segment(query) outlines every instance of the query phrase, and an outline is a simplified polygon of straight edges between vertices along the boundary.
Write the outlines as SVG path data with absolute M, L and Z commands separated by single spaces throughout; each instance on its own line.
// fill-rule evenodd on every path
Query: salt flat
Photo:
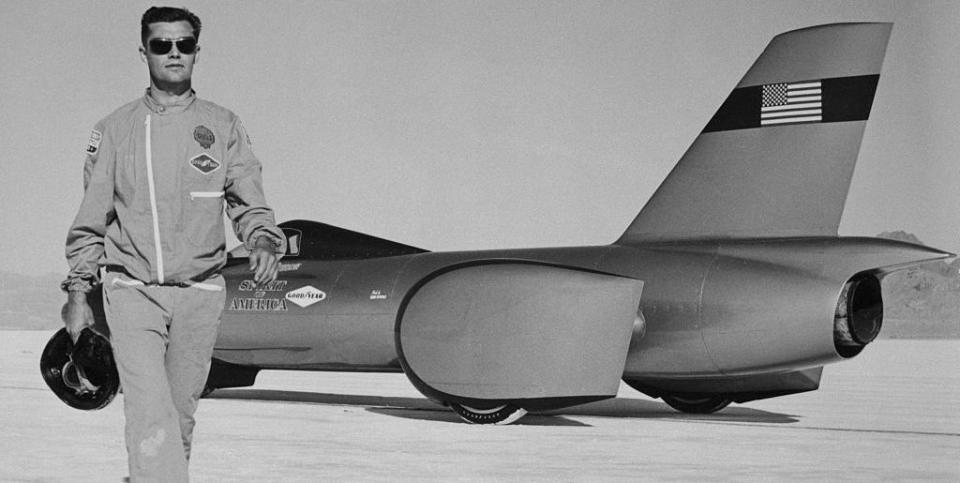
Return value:
M 686 416 L 623 385 L 616 399 L 525 417 L 518 425 L 503 427 L 470 426 L 420 395 L 401 374 L 262 372 L 254 388 L 220 390 L 201 402 L 190 475 L 197 482 L 242 481 L 436 480 L 494 481 L 673 480 L 938 480 L 960 481 L 960 341 L 880 340 L 854 360 L 826 367 L 820 391 L 734 406 L 712 416 Z M 102 411 L 84 412 L 68 408 L 50 393 L 39 376 L 38 357 L 50 332 L 0 330 L 0 398 L 4 435 L 0 441 L 0 481 L 120 481 L 127 473 L 122 434 L 122 395 Z

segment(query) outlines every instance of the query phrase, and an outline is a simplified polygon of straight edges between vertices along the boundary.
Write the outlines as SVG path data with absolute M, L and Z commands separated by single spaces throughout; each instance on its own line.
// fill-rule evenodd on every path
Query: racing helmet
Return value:
M 119 390 L 120 386 L 119 378 L 111 347 L 108 339 L 86 326 L 82 331 L 75 345 L 65 328 L 59 329 L 50 339 L 43 350 L 40 361 L 41 375 L 46 383 L 58 398 L 71 407 L 83 410 L 101 409 L 111 402 Z

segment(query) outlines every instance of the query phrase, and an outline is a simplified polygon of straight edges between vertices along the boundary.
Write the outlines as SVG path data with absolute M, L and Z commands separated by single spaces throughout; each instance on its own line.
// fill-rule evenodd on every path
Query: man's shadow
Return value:
M 784 424 L 799 422 L 796 416 L 766 411 L 740 406 L 731 406 L 717 413 L 705 415 L 680 413 L 660 401 L 639 397 L 619 397 L 576 406 L 541 412 L 532 412 L 514 424 L 537 426 L 590 426 L 582 422 L 571 419 L 565 416 L 587 416 L 688 421 Z M 222 389 L 214 391 L 208 399 L 263 401 L 354 406 L 364 407 L 370 412 L 399 418 L 462 424 L 461 419 L 451 410 L 426 398 L 373 396 L 369 395 L 337 394 L 296 391 L 249 389 Z

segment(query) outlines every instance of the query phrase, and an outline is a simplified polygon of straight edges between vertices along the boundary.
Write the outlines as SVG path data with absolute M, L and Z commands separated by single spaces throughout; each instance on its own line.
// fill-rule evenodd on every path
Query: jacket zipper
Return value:
M 145 122 L 145 148 L 147 171 L 147 176 L 152 217 L 154 239 L 156 258 L 156 265 L 158 284 L 164 284 L 164 272 L 159 225 L 158 213 L 152 163 L 151 128 L 151 115 L 147 114 Z

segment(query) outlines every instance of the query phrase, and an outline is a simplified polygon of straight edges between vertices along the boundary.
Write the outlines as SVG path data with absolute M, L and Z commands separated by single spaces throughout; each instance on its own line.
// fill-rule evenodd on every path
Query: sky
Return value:
M 884 231 L 905 230 L 933 247 L 960 253 L 960 132 L 960 34 L 960 2 L 944 1 L 608 1 L 202 1 L 186 4 L 204 21 L 193 85 L 199 96 L 230 108 L 242 118 L 264 167 L 264 188 L 279 221 L 300 218 L 316 220 L 435 251 L 608 244 L 617 239 L 769 41 L 775 34 L 816 24 L 853 21 L 894 21 L 893 32 L 840 229 L 843 236 L 873 236 Z M 94 124 L 124 103 L 140 97 L 148 83 L 147 68 L 138 58 L 139 20 L 150 1 L 32 1 L 5 1 L 0 22 L 0 160 L 2 164 L 0 252 L 7 254 L 0 271 L 28 274 L 67 273 L 62 244 L 82 196 L 83 152 Z

